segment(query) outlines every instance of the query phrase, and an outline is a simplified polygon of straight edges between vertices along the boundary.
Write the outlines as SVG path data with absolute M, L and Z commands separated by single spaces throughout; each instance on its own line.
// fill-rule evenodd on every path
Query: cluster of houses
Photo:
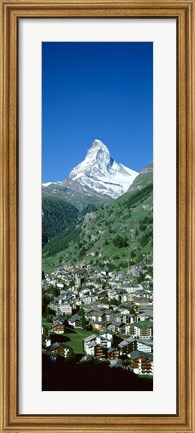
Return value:
M 86 355 L 91 355 L 97 358 L 103 359 L 107 359 L 111 361 L 120 361 L 120 359 L 129 359 L 129 367 L 134 373 L 139 374 L 153 374 L 153 345 L 151 341 L 147 342 L 135 339 L 131 337 L 123 339 L 119 336 L 111 331 L 107 330 L 103 331 L 98 335 L 93 334 L 85 338 L 84 339 L 84 347 Z
M 50 328 L 43 324 L 43 353 L 51 357 L 62 356 L 66 358 L 70 356 L 68 345 L 56 342 L 52 344 L 51 333 L 58 334 L 63 334 L 67 327 L 74 329 L 83 327 L 84 323 L 92 331 L 87 337 L 83 338 L 83 347 L 85 355 L 114 363 L 126 363 L 131 371 L 137 374 L 153 374 L 153 294 L 152 279 L 145 268 L 144 280 L 142 284 L 136 284 L 136 276 L 144 270 L 139 267 L 133 266 L 129 274 L 110 272 L 103 270 L 92 272 L 88 266 L 62 268 L 44 278 L 43 283 L 43 290 L 47 291 L 51 285 L 59 289 L 59 295 L 55 297 L 51 296 L 48 306 L 53 315 L 53 322 Z

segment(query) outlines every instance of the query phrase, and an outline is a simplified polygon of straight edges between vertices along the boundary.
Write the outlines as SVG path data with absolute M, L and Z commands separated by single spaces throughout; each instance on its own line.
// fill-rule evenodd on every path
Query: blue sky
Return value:
M 42 49 L 42 176 L 44 182 L 62 180 L 67 177 L 73 167 L 83 160 L 93 140 L 97 138 L 104 142 L 109 149 L 112 157 L 130 168 L 139 171 L 151 162 L 153 157 L 153 43 L 111 42 L 42 42 Z

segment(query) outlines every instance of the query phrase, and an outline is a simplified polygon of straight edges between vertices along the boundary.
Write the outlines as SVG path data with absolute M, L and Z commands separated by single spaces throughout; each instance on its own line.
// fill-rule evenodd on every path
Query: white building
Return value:
M 66 303 L 62 303 L 59 307 L 60 312 L 63 314 L 72 315 L 72 311 L 73 309 L 71 305 Z

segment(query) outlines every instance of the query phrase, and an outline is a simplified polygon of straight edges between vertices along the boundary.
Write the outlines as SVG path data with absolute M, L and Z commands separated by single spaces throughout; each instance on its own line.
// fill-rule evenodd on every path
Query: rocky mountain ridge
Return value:
M 84 198 L 86 202 L 91 202 L 92 199 L 97 200 L 107 201 L 118 198 L 120 196 L 125 193 L 138 175 L 136 171 L 132 170 L 120 163 L 118 163 L 112 158 L 106 145 L 102 141 L 95 139 L 90 147 L 84 160 L 73 169 L 66 180 L 58 182 L 50 182 L 43 184 L 43 195 L 49 195 L 47 194 L 62 196 L 63 195 L 65 199 L 73 203 L 74 202 L 73 197 L 78 198 L 78 194 L 80 195 L 81 199 Z

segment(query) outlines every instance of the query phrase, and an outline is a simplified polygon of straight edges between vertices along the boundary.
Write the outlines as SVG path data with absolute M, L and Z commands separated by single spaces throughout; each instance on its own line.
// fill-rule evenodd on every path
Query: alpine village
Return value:
M 95 138 L 84 160 L 72 170 L 69 177 L 62 181 L 42 184 L 42 373 L 42 390 L 124 391 L 128 390 L 147 391 L 153 389 L 153 167 L 152 163 L 138 173 L 117 162 L 111 157 L 107 146 Z

